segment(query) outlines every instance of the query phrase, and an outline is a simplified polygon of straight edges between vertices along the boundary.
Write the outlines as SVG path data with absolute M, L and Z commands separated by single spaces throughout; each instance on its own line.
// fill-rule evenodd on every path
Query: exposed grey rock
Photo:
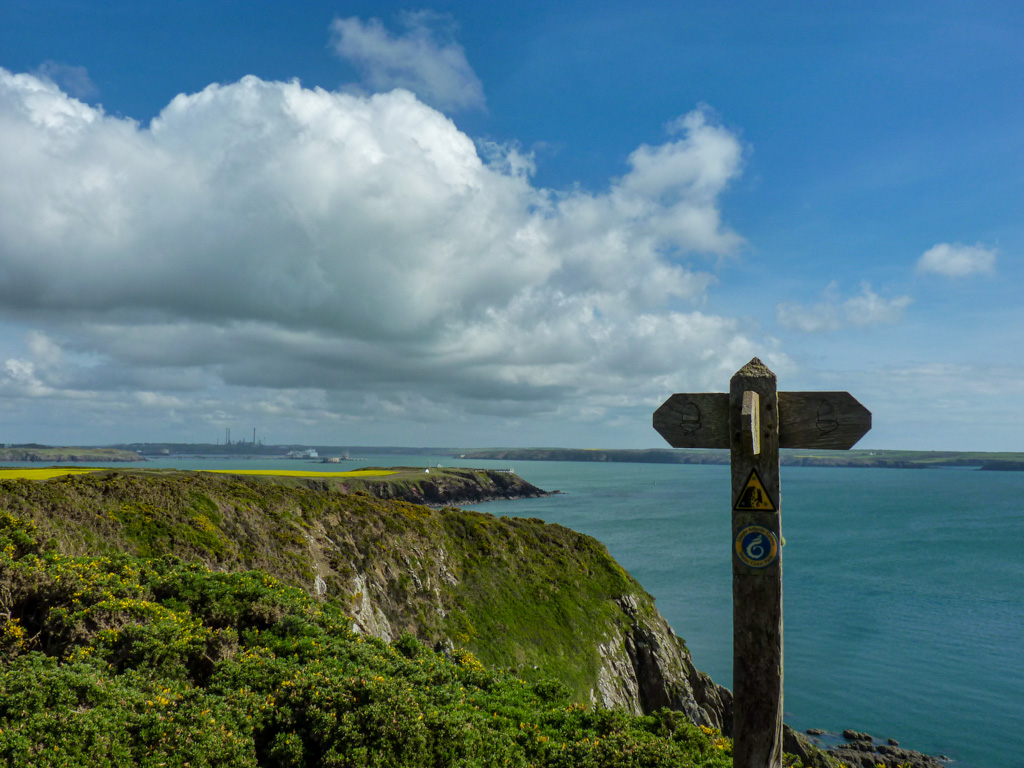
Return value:
M 628 687 L 633 690 L 635 680 L 636 702 L 638 710 L 648 714 L 664 707 L 681 711 L 695 724 L 716 728 L 726 733 L 730 732 L 732 723 L 732 696 L 728 690 L 716 684 L 706 675 L 695 668 L 688 650 L 661 615 L 650 605 L 649 613 L 641 611 L 634 595 L 626 595 L 619 603 L 625 613 L 634 620 L 623 641 L 623 647 L 632 671 L 632 679 Z
M 827 750 L 830 754 L 850 766 L 866 768 L 875 768 L 880 765 L 886 768 L 895 768 L 899 766 L 909 768 L 944 768 L 946 762 L 940 757 L 935 757 L 889 744 L 874 745 L 871 741 L 859 740 Z
M 593 690 L 591 700 L 592 704 L 615 709 L 622 709 L 635 714 L 642 714 L 639 690 L 633 663 L 627 651 L 624 636 L 617 632 L 606 642 L 598 645 L 598 651 L 602 660 L 602 664 L 598 671 L 598 682 L 596 694 Z
M 843 738 L 850 741 L 865 742 L 873 742 L 873 737 L 865 733 L 855 731 L 850 729 L 845 729 L 842 734 Z
M 799 756 L 805 767 L 811 768 L 841 768 L 840 761 L 815 745 L 808 739 L 794 730 L 789 725 L 783 725 L 783 752 Z M 826 732 L 819 729 L 813 729 L 818 736 Z
M 381 592 L 379 587 L 363 575 L 356 573 L 353 578 L 352 595 L 352 607 L 353 631 L 377 637 L 391 643 L 394 637 L 394 631 L 385 613 L 381 610 L 379 596 L 372 594 Z

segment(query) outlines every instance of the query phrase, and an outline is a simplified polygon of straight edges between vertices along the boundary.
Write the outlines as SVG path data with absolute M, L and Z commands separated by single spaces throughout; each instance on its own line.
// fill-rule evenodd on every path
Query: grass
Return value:
M 489 665 L 513 670 L 528 679 L 557 678 L 583 701 L 597 684 L 597 645 L 629 630 L 615 600 L 630 594 L 644 607 L 652 600 L 614 561 L 599 542 L 562 527 L 528 519 L 509 519 L 453 508 L 432 509 L 396 499 L 400 484 L 444 479 L 444 473 L 396 472 L 379 480 L 282 477 L 130 468 L 61 477 L 45 482 L 0 480 L 0 509 L 32 520 L 59 551 L 72 555 L 112 555 L 119 552 L 146 558 L 170 554 L 219 570 L 259 569 L 287 583 L 309 589 L 318 575 L 327 584 L 327 593 L 356 606 L 353 573 L 362 573 L 392 628 L 391 636 L 410 631 L 430 645 L 450 638 Z M 396 487 L 380 489 L 388 499 L 358 489 L 371 481 Z
M 260 571 L 225 573 L 172 557 L 141 558 L 123 554 L 72 557 L 52 550 L 43 531 L 24 517 L 0 509 L 0 763 L 17 768 L 66 768 L 70 766 L 198 768 L 321 768 L 347 766 L 434 768 L 439 765 L 571 768 L 729 768 L 732 744 L 715 730 L 693 726 L 682 713 L 665 711 L 643 717 L 582 707 L 563 686 L 550 680 L 529 682 L 505 671 L 488 670 L 472 652 L 458 648 L 442 656 L 405 634 L 391 644 L 353 633 L 343 599 L 319 600 Z M 460 513 L 457 526 L 475 528 L 475 538 L 487 546 L 509 546 L 495 518 Z M 48 484 L 5 484 L 1 496 L 13 500 L 39 494 Z M 187 485 L 207 493 L 222 482 L 227 494 L 238 480 L 201 478 Z M 105 484 L 101 477 L 67 478 L 56 483 Z M 144 494 L 138 478 L 120 478 Z M 109 479 L 108 495 L 118 493 L 118 481 Z M 144 517 L 158 514 L 137 500 Z M 535 536 L 544 528 L 524 522 Z M 255 490 L 234 488 L 239 498 Z

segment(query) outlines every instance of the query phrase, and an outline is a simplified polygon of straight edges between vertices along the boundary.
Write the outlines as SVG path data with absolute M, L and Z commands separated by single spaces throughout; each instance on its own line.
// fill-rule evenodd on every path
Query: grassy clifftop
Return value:
M 149 558 L 170 554 L 218 571 L 258 570 L 342 606 L 363 633 L 390 640 L 409 632 L 430 646 L 470 650 L 488 666 L 506 669 L 529 680 L 558 679 L 577 700 L 650 711 L 664 704 L 686 709 L 695 721 L 721 727 L 727 717 L 727 695 L 693 668 L 684 645 L 660 618 L 649 595 L 613 560 L 600 542 L 560 526 L 533 519 L 501 518 L 451 507 L 434 509 L 372 494 L 397 495 L 402 481 L 357 478 L 363 489 L 352 491 L 349 481 L 228 475 L 177 471 L 114 470 L 39 481 L 0 481 L 0 509 L 35 525 L 41 538 L 66 556 L 128 555 Z
M 506 672 L 490 671 L 465 649 L 439 655 L 406 634 L 391 644 L 353 632 L 344 600 L 319 600 L 260 571 L 225 573 L 176 558 L 140 558 L 129 555 L 74 556 L 58 551 L 75 543 L 72 526 L 88 527 L 93 538 L 117 528 L 120 478 L 85 478 L 39 483 L 47 491 L 6 480 L 0 498 L 13 499 L 22 514 L 0 511 L 0 761 L 13 768 L 82 766 L 188 768 L 316 768 L 330 766 L 541 766 L 693 766 L 727 768 L 730 743 L 710 728 L 697 728 L 678 712 L 642 717 L 580 707 L 556 681 L 527 682 Z M 48 499 L 57 505 L 35 525 L 23 515 Z M 240 505 L 260 493 L 257 488 L 220 489 Z M 183 491 L 210 499 L 211 486 L 195 482 Z M 83 500 L 93 503 L 76 516 L 64 503 Z M 200 535 L 192 551 L 204 551 L 213 539 Z M 217 529 L 212 508 L 195 513 Z M 301 502 L 293 512 L 300 520 L 312 514 Z M 138 512 L 152 524 L 158 517 L 146 508 Z M 166 485 L 146 498 L 172 494 Z M 89 515 L 108 521 L 86 526 Z

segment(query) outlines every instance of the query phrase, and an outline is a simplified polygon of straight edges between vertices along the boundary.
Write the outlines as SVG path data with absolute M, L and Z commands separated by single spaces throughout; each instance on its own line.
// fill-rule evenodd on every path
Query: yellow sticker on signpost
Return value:
M 771 499 L 755 469 L 751 473 L 734 507 L 734 511 L 776 511 L 776 507 Z

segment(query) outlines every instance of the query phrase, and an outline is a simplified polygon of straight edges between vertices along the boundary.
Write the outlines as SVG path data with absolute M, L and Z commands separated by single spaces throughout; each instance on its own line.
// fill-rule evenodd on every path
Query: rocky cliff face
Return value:
M 410 555 L 401 555 L 401 565 L 376 559 L 357 568 L 345 590 L 353 595 L 352 620 L 361 631 L 390 641 L 408 630 L 436 648 L 468 647 L 483 660 L 499 667 L 511 667 L 524 678 L 555 677 L 591 704 L 641 714 L 667 707 L 685 712 L 694 723 L 724 730 L 731 728 L 731 694 L 695 668 L 687 648 L 656 610 L 653 600 L 623 570 L 613 589 L 584 590 L 572 573 L 593 570 L 593 557 L 606 558 L 605 567 L 615 562 L 592 540 L 587 540 L 585 557 L 576 559 L 572 540 L 579 536 L 563 528 L 553 535 L 561 556 L 571 567 L 552 572 L 543 522 L 502 520 L 460 512 L 504 544 L 499 548 L 487 542 L 490 557 L 478 565 L 488 570 L 489 587 L 481 588 L 482 575 L 458 540 L 413 547 Z M 411 589 L 397 595 L 393 586 L 396 579 L 410 579 Z M 540 599 L 534 606 L 517 598 L 532 593 Z M 331 541 L 337 552 L 347 549 L 344 543 Z M 559 598 L 576 603 L 576 612 L 568 608 Z M 514 553 L 515 563 L 502 554 L 505 550 Z
M 489 665 L 512 669 L 526 679 L 553 679 L 584 701 L 644 714 L 666 706 L 685 712 L 695 723 L 729 730 L 732 697 L 695 668 L 686 648 L 658 612 L 651 597 L 614 560 L 600 542 L 560 526 L 534 519 L 502 518 L 450 507 L 435 509 L 374 495 L 374 487 L 356 491 L 320 480 L 303 483 L 193 473 L 132 471 L 66 477 L 46 482 L 4 481 L 0 485 L 0 507 L 33 520 L 57 547 L 72 555 L 125 551 L 144 556 L 171 554 L 225 570 L 260 569 L 327 599 L 343 601 L 359 631 L 390 641 L 407 632 L 436 648 L 466 647 Z M 469 497 L 493 495 L 490 483 L 506 487 L 513 476 L 489 476 Z M 433 495 L 419 481 L 417 494 Z M 451 502 L 451 489 L 436 496 Z
M 615 632 L 608 641 L 597 646 L 603 662 L 598 672 L 598 689 L 591 691 L 591 702 L 610 708 L 622 708 L 637 714 L 644 714 L 667 708 L 685 712 L 692 722 L 721 730 L 727 733 L 731 731 L 732 705 L 731 693 L 694 667 L 686 646 L 658 612 L 641 606 L 635 595 L 629 594 L 616 601 L 631 623 L 624 633 Z

